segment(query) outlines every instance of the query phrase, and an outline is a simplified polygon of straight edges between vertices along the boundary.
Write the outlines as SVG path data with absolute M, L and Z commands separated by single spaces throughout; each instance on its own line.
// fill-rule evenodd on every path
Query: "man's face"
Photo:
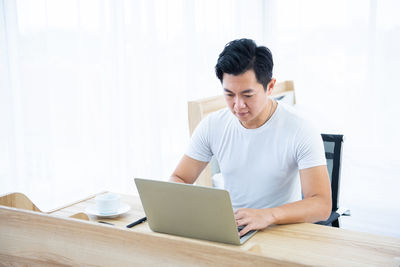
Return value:
M 222 84 L 224 91 L 226 102 L 231 111 L 240 121 L 245 128 L 259 128 L 268 118 L 270 109 L 269 108 L 272 102 L 267 102 L 267 96 L 271 93 L 276 80 L 272 78 L 267 88 L 267 93 L 264 89 L 263 85 L 258 82 L 253 70 L 251 70 L 239 75 L 223 74 Z

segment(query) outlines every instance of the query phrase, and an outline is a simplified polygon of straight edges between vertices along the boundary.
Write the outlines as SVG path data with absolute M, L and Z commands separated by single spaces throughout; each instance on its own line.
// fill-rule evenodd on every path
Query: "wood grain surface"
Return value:
M 44 266 L 65 265 L 80 266 L 84 265 L 103 266 L 146 266 L 156 264 L 166 266 L 236 266 L 243 265 L 266 266 L 290 266 L 294 265 L 321 266 L 400 266 L 400 239 L 363 233 L 306 223 L 289 225 L 273 226 L 259 232 L 242 246 L 237 246 L 193 239 L 152 232 L 146 222 L 129 229 L 125 226 L 145 215 L 138 197 L 121 195 L 121 200 L 131 206 L 130 211 L 120 217 L 109 219 L 99 218 L 95 216 L 88 216 L 89 221 L 69 217 L 84 212 L 87 206 L 95 204 L 93 197 L 48 214 L 39 212 L 4 206 L 0 206 L 0 266 Z M 98 223 L 98 221 L 106 221 L 114 225 Z

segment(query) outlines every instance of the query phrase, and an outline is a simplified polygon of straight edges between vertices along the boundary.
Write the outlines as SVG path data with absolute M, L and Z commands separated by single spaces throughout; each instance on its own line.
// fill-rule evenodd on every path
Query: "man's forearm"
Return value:
M 169 181 L 173 182 L 184 183 L 185 183 L 185 181 L 177 176 L 174 176 L 174 175 L 170 177 Z
M 325 220 L 329 218 L 331 211 L 331 201 L 321 196 L 314 196 L 299 201 L 283 205 L 272 209 L 272 213 L 274 218 L 274 224 L 284 224 L 293 223 L 308 222 L 312 223 Z
M 191 158 L 185 155 L 184 155 L 175 170 L 172 174 L 170 178 L 170 181 L 182 183 L 193 184 L 196 180 L 197 178 L 204 169 L 207 166 L 208 162 L 202 162 Z
M 264 229 L 270 225 L 275 224 L 285 224 L 307 222 L 311 223 L 328 219 L 331 209 L 331 201 L 330 201 L 323 197 L 314 196 L 303 200 L 283 205 L 278 207 L 262 209 L 242 208 L 235 211 L 235 218 L 238 226 L 246 226 L 240 231 L 240 235 L 245 235 L 248 231 L 256 229 Z

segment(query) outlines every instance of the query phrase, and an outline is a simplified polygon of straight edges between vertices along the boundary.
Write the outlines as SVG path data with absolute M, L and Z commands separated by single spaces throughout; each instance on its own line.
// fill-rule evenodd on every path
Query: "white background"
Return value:
M 214 71 L 216 59 L 226 43 L 237 38 L 252 38 L 260 45 L 267 45 L 272 51 L 275 63 L 274 76 L 279 80 L 294 79 L 298 108 L 323 132 L 345 134 L 340 204 L 351 209 L 352 216 L 341 220 L 343 228 L 400 237 L 400 208 L 398 194 L 400 187 L 399 92 L 400 32 L 399 3 L 394 0 L 347 1 L 287 0 L 280 1 L 176 0 L 98 1 L 94 0 L 0 0 L 0 194 L 17 191 L 27 194 L 41 209 L 48 210 L 103 190 L 136 194 L 132 177 L 138 177 L 167 180 L 184 152 L 189 139 L 186 101 L 222 93 Z

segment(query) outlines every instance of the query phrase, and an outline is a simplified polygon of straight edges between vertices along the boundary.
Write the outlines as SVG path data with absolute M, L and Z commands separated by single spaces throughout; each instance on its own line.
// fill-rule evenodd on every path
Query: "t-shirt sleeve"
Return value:
M 189 157 L 199 161 L 208 162 L 210 161 L 213 155 L 210 145 L 209 134 L 210 120 L 210 116 L 205 117 L 198 125 L 195 130 L 192 136 L 188 147 L 185 153 Z
M 296 156 L 299 170 L 323 165 L 326 165 L 326 161 L 325 154 L 322 137 L 321 136 L 316 129 L 306 124 L 298 133 L 298 142 L 296 152 Z

